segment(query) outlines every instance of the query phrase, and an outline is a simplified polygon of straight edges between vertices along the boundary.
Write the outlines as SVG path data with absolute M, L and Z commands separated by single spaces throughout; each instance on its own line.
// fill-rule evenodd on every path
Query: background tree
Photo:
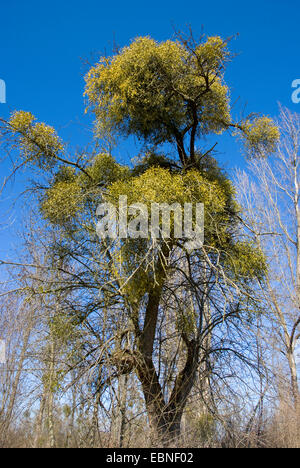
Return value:
M 299 166 L 300 123 L 299 114 L 294 114 L 285 108 L 281 108 L 280 116 L 278 124 L 281 132 L 281 138 L 276 152 L 270 159 L 254 160 L 249 163 L 250 174 L 240 170 L 237 179 L 237 185 L 240 191 L 241 201 L 245 207 L 245 221 L 257 243 L 267 255 L 269 269 L 265 284 L 261 287 L 266 305 L 267 315 L 272 321 L 272 335 L 275 339 L 275 345 L 286 358 L 288 364 L 290 379 L 290 390 L 296 405 L 299 398 L 299 387 L 296 362 L 297 344 L 300 337 L 299 331 L 300 317 L 299 311 L 300 301 L 300 231 L 299 187 L 300 181 Z

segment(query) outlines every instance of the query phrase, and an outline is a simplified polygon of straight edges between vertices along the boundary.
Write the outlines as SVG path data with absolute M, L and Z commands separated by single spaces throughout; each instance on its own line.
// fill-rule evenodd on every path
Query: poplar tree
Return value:
M 226 352 L 226 337 L 222 337 L 222 327 L 240 324 L 244 316 L 255 312 L 257 306 L 252 296 L 254 281 L 264 278 L 266 266 L 263 254 L 253 243 L 243 241 L 240 235 L 241 207 L 236 203 L 234 186 L 213 156 L 214 146 L 201 151 L 201 143 L 208 137 L 228 132 L 242 139 L 248 156 L 265 157 L 274 150 L 279 134 L 277 127 L 269 117 L 252 115 L 238 122 L 233 119 L 230 107 L 230 93 L 224 77 L 226 67 L 231 58 L 227 42 L 217 36 L 195 40 L 192 35 L 185 38 L 179 35 L 176 39 L 158 42 L 149 37 L 139 37 L 111 57 L 103 57 L 87 72 L 85 92 L 88 112 L 93 112 L 95 119 L 95 150 L 90 154 L 69 154 L 66 146 L 52 127 L 38 122 L 30 112 L 15 111 L 8 122 L 3 122 L 3 131 L 20 150 L 21 164 L 37 168 L 48 178 L 48 183 L 37 187 L 41 214 L 53 229 L 60 230 L 62 241 L 48 247 L 63 260 L 64 272 L 59 286 L 74 297 L 69 312 L 77 323 L 92 320 L 94 332 L 101 329 L 101 319 L 108 323 L 95 366 L 111 367 L 112 372 L 97 372 L 96 390 L 104 389 L 123 374 L 134 373 L 141 385 L 150 425 L 158 441 L 167 444 L 180 435 L 181 418 L 199 369 L 209 369 L 210 354 Z M 202 247 L 190 251 L 185 248 L 185 239 L 177 239 L 172 232 L 169 238 L 99 239 L 95 233 L 96 210 L 99 203 L 106 201 L 118 206 L 119 195 L 127 195 L 128 204 L 143 202 L 149 207 L 151 203 L 205 203 L 205 241 Z M 107 148 L 132 135 L 143 144 L 144 154 L 133 166 L 118 163 Z

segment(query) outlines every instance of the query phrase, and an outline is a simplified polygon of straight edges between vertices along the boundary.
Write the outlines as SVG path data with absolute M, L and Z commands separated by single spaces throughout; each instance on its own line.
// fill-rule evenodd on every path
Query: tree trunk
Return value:
M 54 403 L 54 389 L 53 389 L 55 373 L 55 349 L 54 342 L 51 336 L 50 353 L 50 367 L 49 372 L 48 395 L 48 420 L 49 436 L 48 441 L 50 448 L 55 448 L 55 444 L 54 423 L 53 411 Z
M 198 347 L 195 341 L 191 341 L 188 345 L 186 363 L 183 370 L 177 376 L 172 393 L 169 399 L 168 403 L 165 402 L 161 386 L 159 382 L 157 374 L 153 364 L 152 359 L 144 360 L 143 365 L 139 365 L 137 371 L 140 382 L 141 380 L 150 425 L 155 437 L 156 441 L 164 446 L 167 446 L 175 442 L 180 437 L 182 416 L 187 400 L 196 378 L 197 367 Z
M 291 377 L 291 390 L 294 403 L 295 406 L 297 406 L 299 402 L 299 389 L 298 385 L 297 368 L 294 353 L 291 349 L 287 354 Z
M 35 430 L 34 445 L 35 448 L 40 448 L 41 441 L 43 432 L 43 418 L 46 400 L 46 399 L 45 389 L 41 398 L 39 411 L 37 417 Z
M 162 296 L 163 286 L 166 276 L 166 267 L 164 260 L 170 252 L 166 243 L 163 248 L 162 256 L 158 261 L 156 267 L 157 282 L 149 293 L 146 310 L 143 330 L 137 344 L 138 350 L 136 369 L 137 375 L 142 385 L 143 392 L 150 425 L 155 437 L 156 441 L 164 446 L 171 444 L 180 437 L 180 430 L 182 415 L 186 402 L 196 378 L 199 348 L 195 340 L 189 340 L 183 336 L 183 340 L 187 349 L 186 361 L 183 370 L 179 372 L 176 378 L 173 389 L 168 402 L 165 401 L 163 392 L 153 361 L 154 342 L 156 331 L 160 301 Z

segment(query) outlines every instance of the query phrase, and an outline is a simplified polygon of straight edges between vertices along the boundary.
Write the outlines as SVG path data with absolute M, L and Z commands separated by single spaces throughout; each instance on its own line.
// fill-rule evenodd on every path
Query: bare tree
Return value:
M 261 293 L 266 306 L 266 318 L 272 318 L 271 332 L 277 348 L 286 358 L 289 370 L 291 394 L 296 405 L 299 399 L 299 385 L 297 375 L 297 365 L 296 360 L 297 346 L 300 335 L 300 209 L 299 201 L 300 193 L 300 114 L 294 114 L 285 108 L 281 108 L 280 116 L 278 124 L 281 131 L 281 139 L 275 155 L 267 159 L 253 160 L 249 161 L 250 174 L 240 170 L 237 175 L 237 183 L 242 203 L 246 208 L 245 217 L 245 224 L 249 231 L 249 235 L 254 237 L 258 245 L 263 249 L 268 259 L 269 271 L 265 282 L 261 284 Z M 270 346 L 272 338 L 268 336 Z
M 30 301 L 24 302 L 15 294 L 9 297 L 2 298 L 1 304 L 0 321 L 0 331 L 2 339 L 6 341 L 6 362 L 0 365 L 0 445 L 3 446 L 8 442 L 9 433 L 22 412 L 23 405 L 30 400 L 30 386 L 28 380 L 28 373 L 31 339 L 36 319 L 36 310 Z

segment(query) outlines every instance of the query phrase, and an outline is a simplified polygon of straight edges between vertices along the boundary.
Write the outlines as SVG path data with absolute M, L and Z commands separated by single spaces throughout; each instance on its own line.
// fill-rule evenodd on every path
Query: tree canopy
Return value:
M 15 111 L 4 127 L 20 148 L 23 163 L 36 166 L 48 177 L 48 185 L 39 188 L 39 205 L 42 216 L 61 233 L 60 241 L 50 247 L 53 255 L 59 255 L 68 271 L 59 283 L 73 298 L 71 313 L 80 316 L 80 321 L 87 320 L 96 311 L 118 308 L 126 312 L 118 326 L 128 336 L 126 354 L 122 334 L 119 330 L 112 341 L 111 330 L 106 330 L 109 341 L 114 343 L 114 350 L 122 351 L 115 377 L 129 371 L 135 373 L 142 386 L 150 423 L 165 441 L 179 433 L 182 414 L 202 364 L 213 352 L 207 343 L 213 342 L 215 329 L 226 320 L 237 321 L 257 309 L 251 288 L 254 281 L 263 279 L 266 268 L 265 258 L 259 248 L 241 236 L 241 207 L 236 203 L 234 186 L 212 155 L 213 148 L 202 153 L 196 145 L 203 137 L 229 131 L 242 137 L 249 156 L 264 157 L 274 150 L 279 136 L 278 128 L 269 117 L 249 116 L 237 123 L 233 120 L 230 107 L 230 93 L 223 74 L 231 57 L 227 42 L 218 37 L 210 37 L 196 42 L 192 36 L 159 43 L 149 37 L 140 37 L 111 57 L 104 57 L 86 74 L 87 109 L 91 109 L 95 116 L 96 151 L 77 158 L 67 154 L 66 146 L 60 139 L 54 129 L 43 123 L 36 123 L 32 113 Z M 186 250 L 182 242 L 171 235 L 169 239 L 160 238 L 154 242 L 150 235 L 147 239 L 98 239 L 95 230 L 96 205 L 105 200 L 117 206 L 120 195 L 127 196 L 130 203 L 205 203 L 205 241 L 203 246 L 191 253 Z M 99 141 L 118 141 L 118 137 L 134 135 L 150 146 L 139 162 L 132 166 L 119 164 L 105 148 L 98 152 Z M 166 350 L 162 348 L 162 335 L 171 346 L 173 354 L 165 366 L 173 368 L 172 387 L 168 395 L 163 394 L 163 380 L 161 356 Z M 159 329 L 167 312 L 172 315 L 172 329 Z M 172 143 L 176 148 L 171 158 L 164 154 L 164 143 Z M 111 352 L 106 355 L 106 365 L 116 365 Z M 109 378 L 97 383 L 98 388 L 109 384 Z

